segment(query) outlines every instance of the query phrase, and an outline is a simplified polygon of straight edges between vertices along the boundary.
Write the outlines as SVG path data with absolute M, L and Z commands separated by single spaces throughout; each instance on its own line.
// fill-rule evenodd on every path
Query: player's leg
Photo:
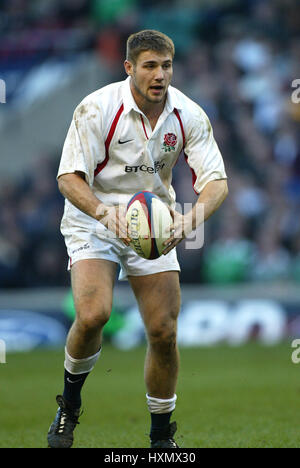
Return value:
M 81 389 L 88 375 L 93 368 L 100 354 L 102 329 L 110 316 L 112 305 L 113 287 L 117 264 L 108 260 L 96 259 L 85 259 L 77 262 L 73 265 L 71 270 L 72 288 L 76 313 L 76 317 L 68 335 L 65 353 L 64 395 L 56 397 L 60 407 L 54 422 L 50 428 L 48 435 L 48 442 L 51 447 L 71 447 L 73 440 L 73 431 L 77 424 L 81 402 Z
M 68 334 L 66 347 L 69 354 L 76 359 L 84 359 L 98 352 L 101 344 L 101 332 L 103 327 L 109 319 L 111 313 L 114 281 L 116 273 L 117 264 L 108 260 L 98 259 L 86 259 L 77 262 L 72 266 L 71 273 L 71 282 L 75 308 L 76 312 L 76 318 Z
M 87 259 L 76 262 L 71 269 L 71 280 L 76 316 L 75 320 L 69 332 L 67 339 L 65 357 L 65 379 L 64 396 L 69 403 L 78 408 L 81 404 L 80 391 L 85 379 L 95 364 L 100 354 L 101 346 L 102 329 L 110 317 L 112 302 L 113 287 L 117 264 L 110 261 L 99 259 Z
M 177 319 L 180 308 L 180 292 L 179 275 L 177 271 L 167 271 L 151 275 L 141 276 L 130 276 L 129 280 L 138 302 L 140 310 L 146 329 L 148 345 L 145 363 L 145 380 L 147 391 L 147 401 L 151 416 L 151 430 L 150 437 L 154 447 L 161 445 L 155 445 L 156 441 L 160 444 L 162 438 L 170 439 L 164 447 L 172 447 L 172 432 L 175 428 L 169 424 L 171 415 L 175 407 L 176 397 L 175 393 L 179 366 L 179 354 L 177 344 Z
M 179 359 L 179 355 L 176 341 L 177 329 L 177 319 L 180 308 L 180 289 L 178 272 L 164 272 L 155 274 L 137 277 L 128 277 L 138 302 L 147 333 L 148 347 L 145 363 L 145 380 L 148 396 L 164 399 L 169 399 L 174 395 L 177 381 Z

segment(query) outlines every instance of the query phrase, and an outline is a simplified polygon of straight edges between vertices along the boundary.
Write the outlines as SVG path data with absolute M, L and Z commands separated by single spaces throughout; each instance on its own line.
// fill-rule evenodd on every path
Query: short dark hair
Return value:
M 151 50 L 161 53 L 167 52 L 171 54 L 172 58 L 174 58 L 175 52 L 175 47 L 173 41 L 166 35 L 158 31 L 154 30 L 144 30 L 130 35 L 127 41 L 126 58 L 129 61 L 135 64 L 140 53 L 144 51 Z

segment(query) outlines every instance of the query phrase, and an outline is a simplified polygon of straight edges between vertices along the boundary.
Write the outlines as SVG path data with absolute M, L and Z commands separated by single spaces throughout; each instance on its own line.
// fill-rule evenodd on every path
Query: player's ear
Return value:
M 126 60 L 125 59 L 124 66 L 125 70 L 127 74 L 127 75 L 131 76 L 133 71 L 133 65 L 130 61 Z

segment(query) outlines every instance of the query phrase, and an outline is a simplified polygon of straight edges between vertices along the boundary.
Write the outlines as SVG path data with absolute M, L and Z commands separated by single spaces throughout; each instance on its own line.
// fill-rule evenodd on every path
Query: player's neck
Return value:
M 156 120 L 156 122 L 164 110 L 165 102 L 164 102 L 158 106 L 156 103 L 153 107 L 149 106 L 148 109 L 146 105 L 143 110 L 143 111 L 146 116 L 150 122 Z
M 157 121 L 162 113 L 164 109 L 166 100 L 166 95 L 161 102 L 152 102 L 147 99 L 134 88 L 134 86 L 131 86 L 131 91 L 134 99 L 138 107 L 144 114 L 148 119 L 151 125 L 152 129 L 154 128 Z
M 165 99 L 164 102 L 160 103 L 155 103 L 155 104 L 147 102 L 146 100 L 145 105 L 140 106 L 139 104 L 138 106 L 141 111 L 142 111 L 149 121 L 150 124 L 153 131 L 159 118 L 162 113 L 164 109 L 165 103 Z

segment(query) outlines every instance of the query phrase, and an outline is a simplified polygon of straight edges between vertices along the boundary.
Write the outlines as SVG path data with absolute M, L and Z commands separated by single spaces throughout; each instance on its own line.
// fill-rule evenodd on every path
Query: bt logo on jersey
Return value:
M 6 103 L 6 84 L 4 80 L 0 79 L 0 103 Z
M 139 166 L 130 166 L 126 165 L 125 168 L 125 172 L 127 173 L 136 172 L 140 171 L 150 173 L 148 174 L 156 173 L 164 168 L 165 164 L 160 161 L 157 161 L 154 163 L 154 167 L 148 166 L 147 166 L 144 164 L 143 164 Z

